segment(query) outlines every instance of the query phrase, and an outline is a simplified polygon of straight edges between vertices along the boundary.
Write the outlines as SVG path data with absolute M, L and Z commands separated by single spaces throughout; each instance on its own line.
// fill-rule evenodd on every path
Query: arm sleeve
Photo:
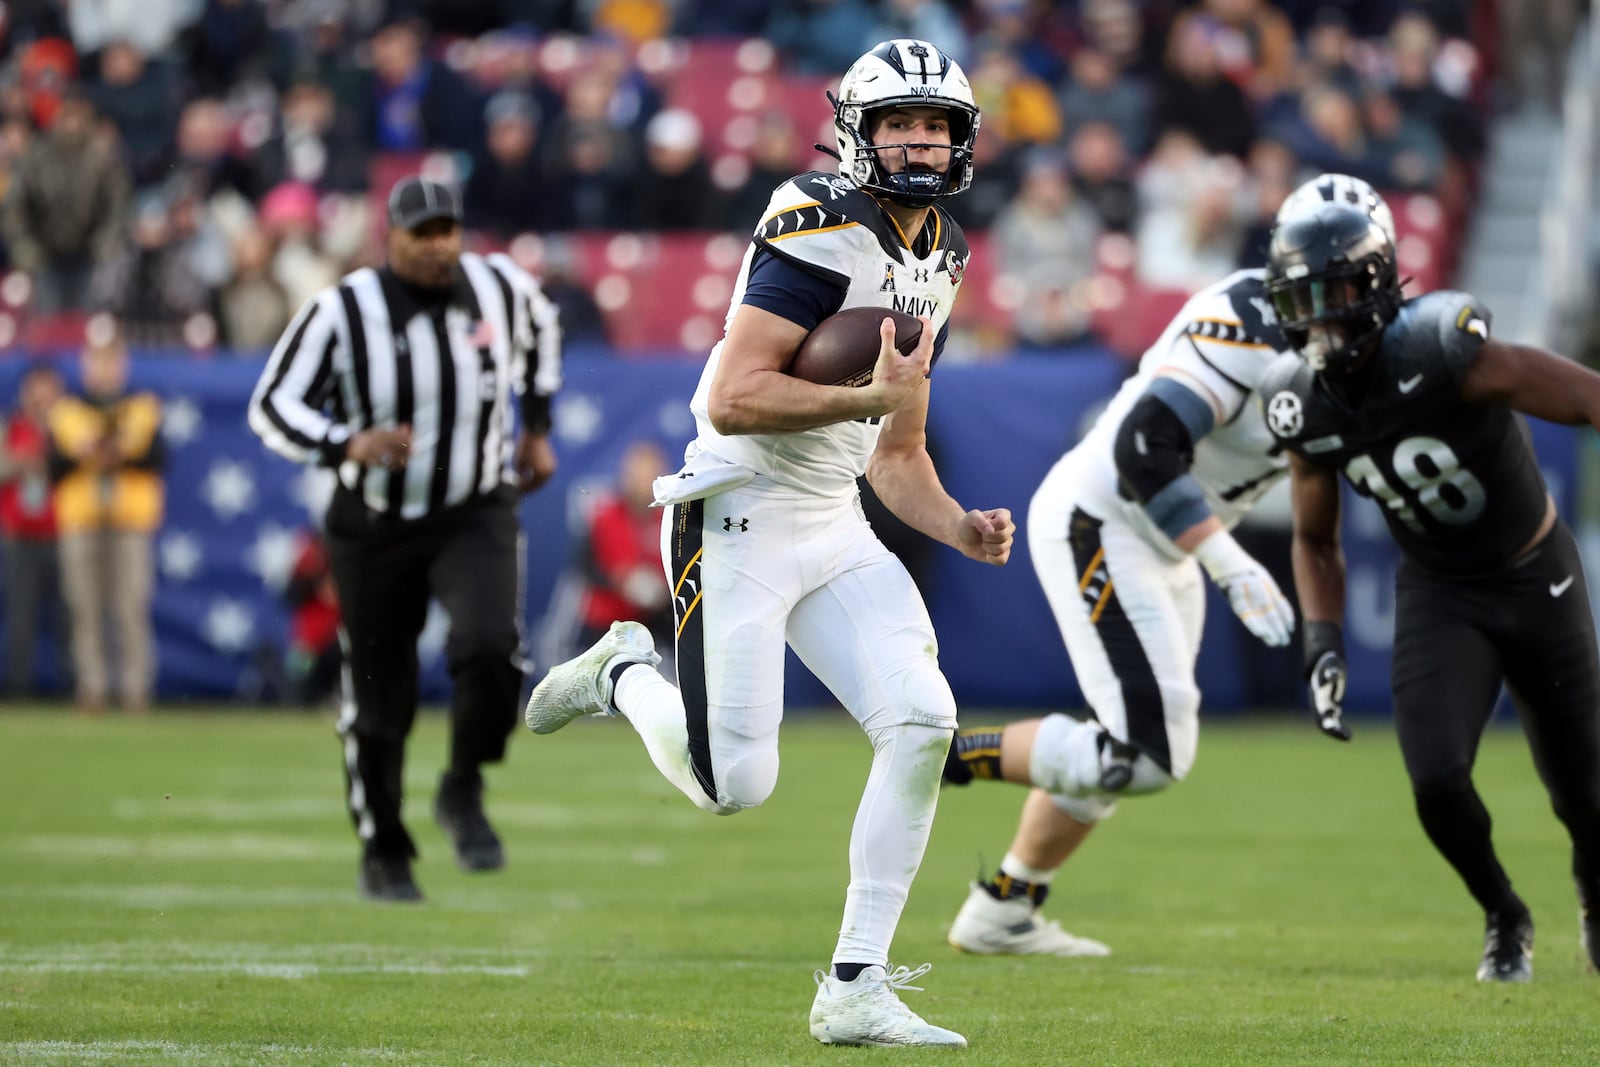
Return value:
M 334 422 L 322 409 L 333 375 L 333 355 L 338 339 L 333 301 L 323 299 L 332 290 L 324 290 L 304 305 L 273 350 L 252 397 L 248 411 L 248 424 L 270 449 L 292 460 L 334 466 L 343 461 L 350 428 Z
M 846 294 L 846 287 L 829 281 L 758 245 L 753 256 L 742 302 L 765 310 L 796 323 L 808 331 L 841 308 Z

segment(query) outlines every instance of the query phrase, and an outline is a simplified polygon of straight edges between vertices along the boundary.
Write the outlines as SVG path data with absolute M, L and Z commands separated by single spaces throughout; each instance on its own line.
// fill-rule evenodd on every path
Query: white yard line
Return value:
M 154 908 L 205 907 L 223 909 L 318 906 L 358 902 L 353 887 L 347 890 L 301 888 L 297 887 L 245 888 L 227 886 L 204 886 L 172 883 L 152 884 L 85 884 L 34 886 L 0 886 L 0 899 L 88 901 L 144 909 Z
M 336 792 L 330 789 L 324 795 L 280 796 L 244 800 L 235 795 L 182 793 L 114 798 L 110 803 L 110 815 L 120 821 L 228 824 L 314 822 L 335 819 L 342 823 L 348 817 Z M 497 825 L 537 828 L 601 828 L 639 824 L 638 810 L 624 807 L 607 808 L 535 802 L 489 800 L 489 813 Z M 704 824 L 704 816 L 686 805 L 651 812 L 650 822 L 653 829 L 693 831 Z M 432 796 L 432 788 L 417 791 L 423 797 Z
M 0 886 L 0 899 L 82 901 L 140 910 L 174 910 L 186 908 L 220 911 L 342 906 L 371 909 L 373 905 L 358 898 L 352 876 L 349 888 L 323 889 L 300 887 L 249 888 L 230 886 L 209 886 L 177 883 L 135 884 L 80 883 L 68 885 Z M 435 889 L 429 886 L 426 907 L 453 912 L 526 914 L 550 912 L 575 913 L 589 911 L 593 900 L 566 887 L 544 891 L 477 888 Z
M 349 863 L 353 874 L 358 848 L 353 835 L 349 840 L 293 834 L 223 834 L 197 833 L 179 824 L 167 832 L 148 835 L 96 835 L 38 834 L 7 841 L 0 839 L 0 852 L 24 853 L 57 861 L 97 861 L 105 859 L 202 860 L 233 859 L 247 861 L 326 862 Z M 521 847 L 538 850 L 540 864 L 617 863 L 620 859 L 645 868 L 665 865 L 668 851 L 658 846 L 641 846 L 620 857 L 606 840 L 592 836 L 581 842 L 529 842 Z M 515 861 L 519 841 L 513 840 L 507 845 Z
M 337 794 L 331 791 L 328 797 L 280 797 L 258 800 L 244 800 L 211 794 L 194 795 L 166 794 L 159 798 L 143 797 L 120 797 L 111 802 L 111 814 L 117 819 L 142 822 L 152 819 L 176 819 L 221 823 L 299 821 L 345 816 Z
M 512 966 L 404 964 L 339 965 L 237 962 L 139 964 L 83 961 L 25 961 L 0 959 L 0 974 L 101 974 L 166 976 L 204 974 L 291 980 L 340 975 L 475 976 L 526 978 L 533 972 L 528 966 Z
M 93 974 L 169 976 L 203 974 L 289 980 L 341 975 L 479 976 L 524 979 L 533 969 L 517 960 L 544 956 L 541 952 L 465 948 L 407 952 L 384 946 L 353 944 L 278 946 L 137 941 L 124 943 L 30 947 L 0 944 L 0 974 Z
M 243 834 L 207 834 L 176 828 L 169 834 L 146 836 L 98 835 L 34 835 L 21 838 L 11 847 L 16 850 L 61 859 L 87 859 L 144 857 L 162 859 L 225 859 L 313 860 L 344 859 L 354 864 L 356 844 L 328 839 L 308 839 L 301 835 Z
M 90 1041 L 24 1041 L 0 1042 L 0 1062 L 12 1062 L 13 1055 L 25 1063 L 56 1062 L 104 1062 L 121 1064 L 212 1064 L 224 1062 L 241 1066 L 252 1065 L 302 1064 L 311 1056 L 337 1056 L 341 1063 L 398 1064 L 430 1061 L 416 1059 L 414 1053 L 391 1052 L 379 1049 L 321 1048 L 303 1045 L 228 1043 L 198 1043 L 127 1039 Z

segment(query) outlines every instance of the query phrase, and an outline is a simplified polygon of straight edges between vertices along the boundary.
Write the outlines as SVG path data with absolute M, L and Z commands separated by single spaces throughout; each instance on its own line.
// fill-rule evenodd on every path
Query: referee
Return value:
M 397 182 L 388 200 L 387 265 L 357 270 L 307 301 L 276 346 L 250 403 L 249 424 L 269 447 L 292 460 L 335 468 L 339 479 L 324 522 L 340 602 L 345 663 L 339 733 L 343 740 L 348 805 L 362 844 L 358 884 L 363 897 L 380 900 L 421 900 L 410 866 L 417 850 L 401 819 L 404 748 L 418 705 L 418 642 L 432 597 L 449 616 L 448 668 L 452 684 L 449 766 L 441 779 L 433 811 L 465 871 L 502 868 L 504 851 L 483 810 L 481 765 L 502 760 L 517 714 L 522 675 L 520 624 L 523 548 L 515 509 L 519 494 L 542 486 L 557 466 L 548 437 L 550 398 L 560 385 L 560 340 L 555 309 L 531 278 L 504 255 L 482 256 L 462 250 L 461 201 L 450 187 L 414 175 Z M 513 440 L 512 391 L 520 398 L 521 433 Z

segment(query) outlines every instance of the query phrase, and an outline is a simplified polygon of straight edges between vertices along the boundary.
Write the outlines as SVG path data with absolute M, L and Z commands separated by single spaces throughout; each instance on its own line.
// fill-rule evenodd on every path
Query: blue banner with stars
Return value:
M 274 664 L 286 645 L 289 614 L 283 591 L 303 532 L 313 527 L 332 488 L 332 472 L 297 466 L 267 451 L 245 424 L 246 406 L 263 364 L 259 358 L 197 360 L 186 354 L 137 353 L 131 383 L 163 397 L 167 455 L 167 518 L 156 538 L 157 581 L 154 614 L 159 660 L 158 695 L 162 700 L 256 701 L 272 694 Z M 1036 580 L 1022 533 L 1029 498 L 1055 459 L 1078 439 L 1129 370 L 1127 362 L 1094 348 L 979 365 L 942 363 L 934 373 L 929 432 L 945 487 L 967 507 L 1010 507 L 1019 525 L 1019 548 L 1006 568 L 982 567 L 938 546 L 920 579 L 939 638 L 941 663 L 963 708 L 1056 708 L 1082 705 L 1063 646 Z M 702 364 L 682 357 L 623 362 L 576 350 L 565 359 L 565 385 L 552 407 L 560 469 L 549 485 L 523 502 L 521 516 L 528 542 L 526 627 L 536 673 L 576 651 L 574 540 L 586 502 L 598 488 L 611 486 L 625 447 L 639 437 L 654 440 L 675 460 L 695 430 L 687 408 Z M 1349 703 L 1354 710 L 1387 711 L 1395 549 L 1371 503 L 1348 495 L 1344 545 L 1350 569 L 1347 635 L 1352 673 Z M 1250 640 L 1219 597 L 1211 597 L 1198 673 L 1207 712 L 1246 706 L 1242 663 Z M 1577 436 L 1567 429 L 1533 422 L 1535 445 L 1563 515 L 1572 516 L 1577 479 Z M 448 692 L 442 657 L 447 621 L 435 609 L 421 638 L 425 699 L 437 702 Z M 828 693 L 790 657 L 787 702 L 797 708 L 832 703 Z M 0 359 L 0 396 L 12 407 L 26 362 Z M 77 381 L 73 360 L 59 363 L 70 384 Z M 56 655 L 45 637 L 46 669 Z M 1299 657 L 1295 647 L 1276 655 Z

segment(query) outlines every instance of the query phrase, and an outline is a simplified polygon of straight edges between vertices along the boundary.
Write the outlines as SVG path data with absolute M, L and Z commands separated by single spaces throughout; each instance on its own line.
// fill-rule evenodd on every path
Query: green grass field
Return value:
M 1307 723 L 1207 727 L 1193 777 L 1170 795 L 1128 801 L 1060 877 L 1049 910 L 1073 929 L 1113 944 L 1109 960 L 994 959 L 955 955 L 942 937 L 974 874 L 1003 855 L 1023 792 L 989 782 L 945 792 L 929 853 L 900 929 L 894 963 L 936 963 L 909 1004 L 969 1038 L 968 1051 L 828 1049 L 807 1036 L 813 969 L 827 965 L 847 879 L 845 844 L 870 750 L 843 713 L 795 719 L 785 730 L 783 780 L 769 805 L 727 820 L 703 815 L 658 778 L 626 724 L 584 721 L 551 739 L 522 735 L 490 780 L 490 810 L 508 844 L 509 869 L 489 876 L 458 873 L 429 814 L 444 738 L 440 716 L 426 716 L 411 744 L 410 823 L 424 854 L 416 872 L 429 900 L 419 907 L 366 905 L 355 898 L 355 841 L 340 804 L 339 751 L 328 718 L 226 712 L 85 720 L 55 713 L 0 713 L 0 1064 L 496 1065 L 919 1063 L 967 1057 L 998 1064 L 1592 1064 L 1600 1062 L 1600 980 L 1582 969 L 1566 843 L 1516 731 L 1491 733 L 1478 772 L 1504 857 L 1539 924 L 1535 983 L 1521 988 L 1474 983 L 1481 915 L 1416 827 L 1392 734 L 1362 721 L 1354 745 L 1328 743 Z

